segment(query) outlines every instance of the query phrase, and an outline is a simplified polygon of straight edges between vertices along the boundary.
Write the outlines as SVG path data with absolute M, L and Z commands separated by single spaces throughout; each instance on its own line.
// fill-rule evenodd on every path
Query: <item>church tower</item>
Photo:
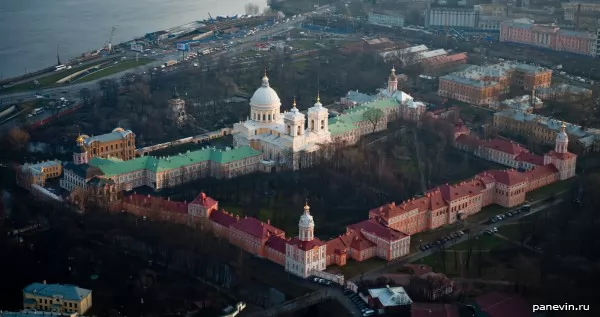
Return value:
M 328 126 L 328 112 L 327 108 L 323 107 L 320 101 L 320 93 L 317 94 L 316 102 L 313 107 L 308 110 L 308 119 L 309 121 L 308 130 L 319 135 L 323 135 L 329 133 Z
M 398 88 L 398 82 L 397 77 L 395 73 L 395 68 L 394 66 L 391 70 L 390 77 L 389 75 L 388 82 L 388 89 L 387 87 L 388 92 L 390 95 L 396 92 Z
M 314 223 L 313 218 L 310 214 L 310 208 L 306 201 L 304 208 L 304 214 L 300 217 L 299 226 L 299 240 L 304 241 L 312 241 L 314 238 Z
M 555 141 L 555 149 L 544 156 L 544 165 L 552 164 L 556 167 L 559 172 L 559 179 L 564 180 L 575 176 L 577 155 L 573 154 L 568 151 L 568 136 L 566 132 L 566 125 L 563 121 L 560 131 L 557 135 Z
M 566 132 L 566 125 L 563 121 L 560 132 L 557 135 L 555 142 L 555 150 L 553 150 L 557 153 L 564 153 L 568 152 L 568 142 L 569 142 L 567 133 Z
M 74 164 L 78 165 L 83 164 L 87 164 L 89 160 L 88 152 L 85 146 L 85 140 L 87 136 L 84 135 L 80 135 L 76 140 L 77 144 L 73 153 L 73 160 Z
M 300 113 L 296 106 L 296 100 L 294 97 L 293 105 L 292 109 L 284 114 L 284 122 L 286 134 L 290 136 L 295 137 L 304 135 L 305 122 L 305 118 L 304 114 Z

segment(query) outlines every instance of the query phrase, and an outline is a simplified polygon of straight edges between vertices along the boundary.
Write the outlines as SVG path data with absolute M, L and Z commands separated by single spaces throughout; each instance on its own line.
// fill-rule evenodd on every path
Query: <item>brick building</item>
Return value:
M 512 20 L 502 22 L 500 26 L 500 41 L 516 43 L 528 45 L 555 51 L 566 52 L 595 57 L 597 54 L 596 40 L 597 42 L 596 34 L 586 31 L 578 31 L 561 29 L 553 23 L 549 24 L 535 24 L 533 20 L 523 18 L 521 19 Z
M 499 101 L 502 96 L 509 92 L 511 87 L 514 86 L 521 88 L 527 91 L 543 87 L 550 87 L 551 83 L 552 73 L 550 69 L 530 65 L 511 62 L 506 62 L 488 66 L 473 66 L 469 67 L 463 71 L 453 73 L 439 77 L 439 85 L 438 94 L 439 96 L 457 100 L 471 104 L 481 106 L 493 104 Z

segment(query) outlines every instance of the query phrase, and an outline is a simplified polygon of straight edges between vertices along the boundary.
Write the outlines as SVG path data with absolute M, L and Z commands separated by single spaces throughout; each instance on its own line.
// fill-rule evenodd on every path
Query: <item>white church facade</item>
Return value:
M 306 115 L 297 110 L 295 99 L 291 111 L 281 112 L 281 101 L 277 93 L 270 85 L 267 75 L 262 78 L 262 84 L 254 93 L 250 100 L 250 117 L 245 121 L 234 124 L 232 131 L 234 142 L 234 147 L 248 146 L 263 153 L 259 170 L 270 171 L 275 167 L 285 165 L 298 169 L 301 165 L 312 165 L 313 154 L 323 145 L 333 142 L 342 142 L 348 145 L 355 143 L 361 136 L 386 129 L 388 121 L 401 118 L 409 120 L 418 121 L 426 110 L 424 104 L 413 100 L 411 96 L 397 89 L 398 81 L 393 68 L 387 82 L 387 88 L 382 89 L 371 101 L 352 108 L 338 116 L 330 118 L 328 109 L 322 105 L 318 94 L 314 105 L 309 108 Z M 385 116 L 373 127 L 373 123 L 364 118 L 364 113 L 373 108 L 381 110 Z

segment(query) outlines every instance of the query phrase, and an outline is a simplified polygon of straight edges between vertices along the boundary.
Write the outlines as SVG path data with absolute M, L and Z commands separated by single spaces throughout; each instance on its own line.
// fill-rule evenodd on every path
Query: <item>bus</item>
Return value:
M 66 65 L 62 64 L 60 65 L 55 66 L 55 71 L 58 71 L 63 70 L 67 68 Z

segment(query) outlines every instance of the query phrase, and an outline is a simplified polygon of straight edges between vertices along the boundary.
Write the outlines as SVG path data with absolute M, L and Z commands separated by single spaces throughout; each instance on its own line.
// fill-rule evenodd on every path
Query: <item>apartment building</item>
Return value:
M 500 42 L 509 42 L 523 44 L 556 51 L 566 52 L 595 57 L 597 54 L 597 37 L 595 33 L 586 31 L 565 30 L 560 28 L 554 24 L 536 24 L 530 19 L 524 18 L 501 22 L 500 35 Z
M 499 129 L 499 130 L 521 135 L 539 143 L 549 145 L 553 144 L 557 132 L 560 132 L 563 122 L 555 119 L 533 114 L 526 113 L 515 110 L 503 110 L 494 114 L 493 121 L 493 126 Z M 586 128 L 570 123 L 565 123 L 566 133 L 585 151 L 596 151 L 600 150 L 600 129 Z
M 51 160 L 53 161 L 48 161 L 31 164 L 27 163 L 16 168 L 16 184 L 24 188 L 29 189 L 33 185 L 45 186 L 47 180 L 50 179 L 60 177 L 62 173 L 62 162 L 58 160 Z
M 25 309 L 33 309 L 43 311 L 67 313 L 76 313 L 81 315 L 88 311 L 92 306 L 92 291 L 71 285 L 52 284 L 48 284 L 44 283 L 32 283 L 23 289 L 23 305 Z
M 511 86 L 516 86 L 526 90 L 536 89 L 551 86 L 552 70 L 531 65 L 512 62 L 505 62 L 503 63 L 487 66 L 472 66 L 463 71 L 453 73 L 439 77 L 439 84 L 438 95 L 468 103 L 473 105 L 484 106 L 492 105 L 500 100 L 501 96 L 509 92 Z

